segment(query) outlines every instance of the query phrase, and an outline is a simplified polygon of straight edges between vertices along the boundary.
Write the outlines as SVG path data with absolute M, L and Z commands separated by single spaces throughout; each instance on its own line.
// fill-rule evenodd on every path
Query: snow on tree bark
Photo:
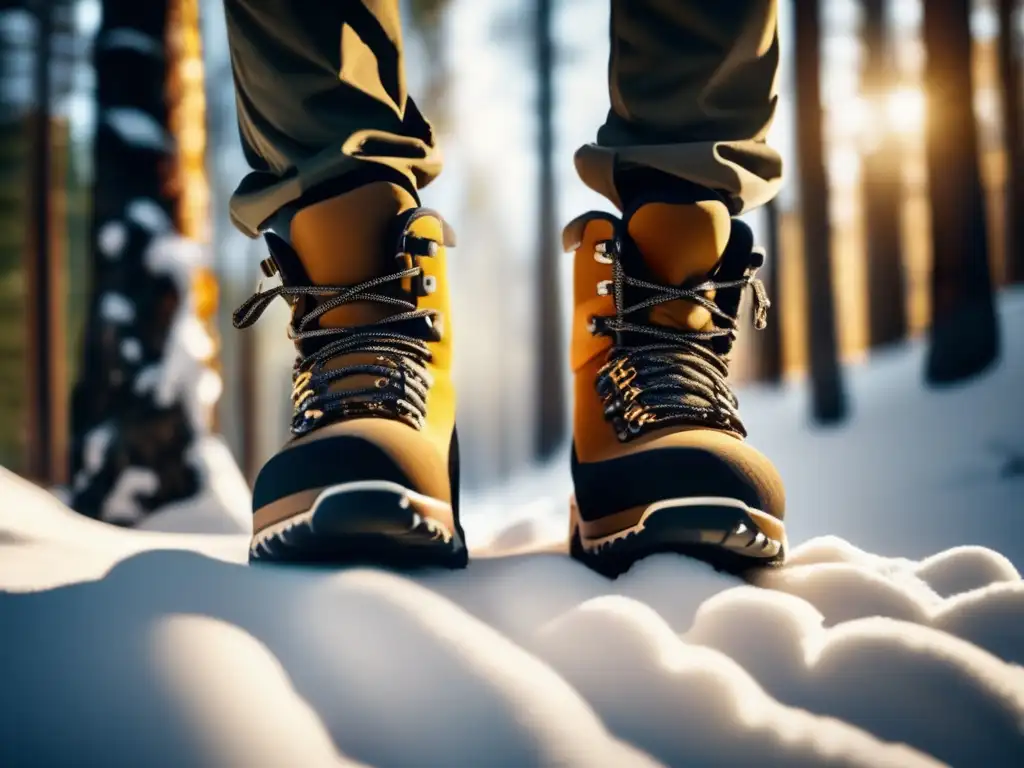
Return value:
M 103 20 L 94 45 L 97 92 L 97 130 L 94 149 L 93 285 L 80 374 L 72 401 L 72 506 L 87 516 L 127 525 L 166 505 L 199 496 L 208 479 L 194 446 L 210 429 L 212 409 L 221 391 L 220 378 L 210 365 L 217 346 L 197 310 L 210 301 L 206 281 L 195 280 L 204 268 L 205 249 L 182 235 L 204 236 L 195 219 L 195 199 L 185 199 L 191 168 L 182 169 L 182 158 L 195 158 L 195 138 L 177 141 L 183 118 L 171 95 L 180 99 L 182 82 L 172 78 L 175 48 L 190 31 L 170 29 L 173 24 L 190 22 L 172 0 L 103 0 Z

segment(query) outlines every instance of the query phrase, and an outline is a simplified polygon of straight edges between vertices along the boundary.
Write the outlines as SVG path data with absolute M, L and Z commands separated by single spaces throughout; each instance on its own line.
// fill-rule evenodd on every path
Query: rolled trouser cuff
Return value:
M 778 153 L 761 140 L 652 144 L 610 147 L 591 143 L 580 147 L 575 154 L 575 165 L 579 176 L 586 185 L 608 199 L 621 210 L 623 205 L 615 180 L 616 170 L 626 168 L 650 168 L 691 182 L 719 193 L 727 202 L 733 215 L 740 215 L 769 201 L 778 193 L 782 179 L 782 162 Z
M 306 159 L 298 161 L 292 169 L 280 176 L 267 171 L 253 171 L 245 177 L 231 198 L 230 211 L 232 222 L 249 237 L 258 237 L 264 222 L 284 206 L 302 198 L 316 188 L 335 183 L 341 184 L 347 177 L 358 175 L 372 181 L 376 170 L 385 177 L 397 174 L 406 179 L 410 190 L 419 190 L 436 178 L 442 168 L 442 155 L 440 149 L 417 139 L 376 130 L 366 130 L 355 133 L 339 146 L 331 147 Z

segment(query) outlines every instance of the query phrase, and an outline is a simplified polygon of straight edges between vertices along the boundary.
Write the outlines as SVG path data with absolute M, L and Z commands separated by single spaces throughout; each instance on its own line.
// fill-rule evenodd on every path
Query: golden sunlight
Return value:
M 901 87 L 891 90 L 885 97 L 885 114 L 889 129 L 893 132 L 902 135 L 908 136 L 920 134 L 924 130 L 926 107 L 925 95 L 920 88 L 912 87 Z

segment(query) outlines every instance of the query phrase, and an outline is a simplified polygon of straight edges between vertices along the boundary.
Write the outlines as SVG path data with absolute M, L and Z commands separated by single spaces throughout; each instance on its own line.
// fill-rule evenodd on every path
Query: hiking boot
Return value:
M 458 516 L 458 463 L 445 250 L 455 242 L 451 230 L 437 213 L 420 207 L 403 188 L 381 181 L 280 216 L 265 234 L 271 256 L 261 266 L 268 277 L 280 275 L 281 286 L 257 292 L 234 313 L 237 328 L 251 326 L 274 299 L 283 296 L 293 308 L 289 334 L 298 349 L 293 378 L 291 439 L 260 471 L 254 487 L 254 514 L 250 561 L 357 563 L 402 567 L 425 565 L 464 567 L 467 556 Z
M 573 327 L 571 349 L 575 396 L 572 471 L 575 493 L 571 503 L 571 554 L 598 572 L 614 577 L 648 554 L 669 551 L 690 555 L 732 572 L 783 561 L 785 551 L 784 494 L 781 479 L 770 461 L 742 439 L 747 435 L 727 381 L 729 353 L 735 338 L 742 289 L 753 287 L 755 326 L 764 327 L 768 301 L 762 284 L 754 276 L 764 259 L 745 223 L 709 215 L 716 202 L 684 205 L 653 202 L 632 208 L 622 220 L 605 213 L 588 213 L 568 224 L 564 236 L 566 251 L 575 251 Z

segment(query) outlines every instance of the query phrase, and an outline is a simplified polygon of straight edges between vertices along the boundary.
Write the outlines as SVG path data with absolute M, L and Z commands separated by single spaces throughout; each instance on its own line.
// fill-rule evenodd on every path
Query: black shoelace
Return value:
M 415 299 L 405 299 L 379 292 L 381 286 L 410 278 L 422 285 L 423 268 L 416 266 L 350 286 L 331 285 L 281 286 L 265 291 L 259 289 L 233 313 L 233 325 L 240 330 L 253 325 L 273 300 L 280 296 L 292 303 L 303 297 L 327 297 L 289 327 L 289 337 L 308 352 L 299 354 L 294 368 L 292 397 L 295 407 L 292 430 L 296 434 L 306 433 L 324 421 L 361 416 L 380 416 L 402 420 L 418 429 L 423 427 L 426 416 L 426 398 L 433 380 L 426 367 L 432 356 L 426 341 L 441 338 L 435 322 L 439 313 L 435 310 L 418 309 Z M 334 309 L 356 301 L 370 301 L 396 307 L 402 310 L 371 325 L 318 328 L 317 319 Z M 351 354 L 371 354 L 375 356 L 373 363 L 355 363 L 328 370 L 323 366 L 334 358 Z M 330 390 L 332 384 L 354 376 L 376 376 L 372 386 Z
M 728 384 L 728 358 L 713 348 L 715 338 L 735 336 L 737 319 L 704 294 L 752 287 L 756 328 L 763 329 L 770 304 L 762 282 L 749 271 L 744 277 L 734 280 L 707 279 L 689 287 L 667 286 L 629 276 L 622 266 L 619 240 L 610 240 L 598 244 L 598 256 L 612 264 L 613 279 L 598 286 L 599 293 L 613 291 L 616 315 L 592 318 L 591 333 L 610 336 L 615 343 L 597 377 L 596 386 L 605 406 L 604 416 L 614 425 L 620 441 L 627 441 L 651 429 L 677 424 L 702 425 L 725 429 L 747 436 L 738 413 L 738 401 Z M 698 331 L 666 327 L 646 320 L 646 310 L 662 303 L 677 300 L 689 301 L 707 310 L 718 320 L 713 329 Z M 631 305 L 625 305 L 627 289 L 646 297 Z M 645 319 L 630 319 L 643 312 Z M 639 339 L 652 339 L 649 344 Z

